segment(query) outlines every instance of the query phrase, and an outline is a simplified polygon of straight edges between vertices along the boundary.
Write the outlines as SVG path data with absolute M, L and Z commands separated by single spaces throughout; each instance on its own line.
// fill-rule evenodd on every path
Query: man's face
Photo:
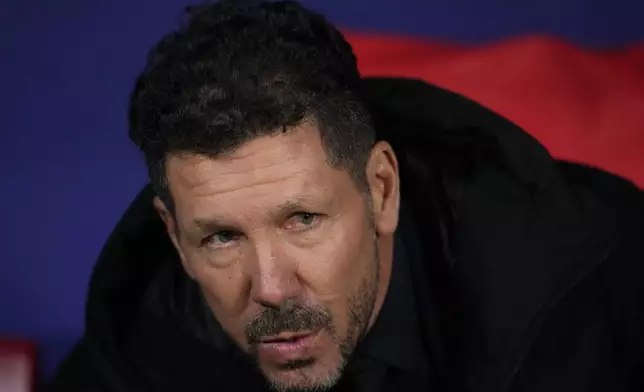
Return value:
M 389 243 L 397 222 L 397 173 L 393 153 L 374 158 L 367 167 L 372 191 L 368 197 L 358 189 L 346 171 L 336 169 L 329 165 L 317 131 L 310 125 L 303 125 L 288 132 L 258 138 L 243 145 L 230 154 L 215 158 L 191 155 L 172 155 L 167 162 L 167 177 L 174 203 L 176 220 L 170 219 L 162 204 L 157 203 L 188 274 L 198 282 L 215 317 L 239 347 L 253 357 L 269 382 L 277 390 L 312 390 L 329 388 L 335 384 L 350 353 L 373 321 L 386 290 L 391 259 Z

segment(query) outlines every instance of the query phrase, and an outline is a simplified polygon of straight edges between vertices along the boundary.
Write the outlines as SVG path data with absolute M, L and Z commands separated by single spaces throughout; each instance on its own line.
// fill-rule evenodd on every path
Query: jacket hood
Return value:
M 535 333 L 535 322 L 559 293 L 569 287 L 590 260 L 598 262 L 610 243 L 611 214 L 597 212 L 602 201 L 590 196 L 568 179 L 567 171 L 533 138 L 508 121 L 468 99 L 416 80 L 366 78 L 363 82 L 363 98 L 372 113 L 379 138 L 391 141 L 400 162 L 403 199 L 408 199 L 423 230 L 422 236 L 430 236 L 427 265 L 415 267 L 415 273 L 432 275 L 432 288 L 421 288 L 422 305 L 433 309 L 424 320 L 434 364 L 441 371 L 448 373 L 450 364 L 458 363 L 472 379 L 504 379 L 521 360 L 523 344 Z M 141 363 L 163 355 L 160 351 L 143 360 L 132 353 L 132 340 L 140 344 L 149 334 L 141 325 L 165 328 L 141 315 L 172 316 L 172 328 L 184 331 L 181 318 L 193 316 L 199 310 L 186 306 L 195 292 L 182 276 L 176 254 L 152 205 L 153 192 L 146 186 L 129 207 L 106 243 L 92 274 L 86 312 L 86 337 L 103 359 L 105 368 L 121 366 L 122 372 L 141 373 Z M 196 339 L 190 350 L 205 350 Z M 192 371 L 211 372 L 204 365 Z M 598 221 L 606 230 L 597 233 Z M 163 290 L 158 290 L 159 279 L 163 280 Z

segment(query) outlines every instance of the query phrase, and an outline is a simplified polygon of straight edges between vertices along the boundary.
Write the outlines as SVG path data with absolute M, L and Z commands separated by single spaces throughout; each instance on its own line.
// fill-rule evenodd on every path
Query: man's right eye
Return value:
M 220 231 L 204 238 L 202 241 L 202 244 L 216 247 L 224 247 L 228 246 L 233 242 L 238 239 L 239 235 L 231 231 Z

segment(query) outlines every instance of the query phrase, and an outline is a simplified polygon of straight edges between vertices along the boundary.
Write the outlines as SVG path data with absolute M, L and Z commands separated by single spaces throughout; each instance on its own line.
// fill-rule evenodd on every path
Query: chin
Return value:
M 261 371 L 273 390 L 279 392 L 311 392 L 326 391 L 335 385 L 340 378 L 348 357 L 329 331 L 323 330 L 289 342 L 265 343 L 258 345 L 251 350 Z
M 313 359 L 305 359 L 282 365 L 278 368 L 272 367 L 269 369 L 262 367 L 262 371 L 269 384 L 272 391 L 279 392 L 320 392 L 329 390 L 336 385 L 341 375 L 341 368 L 340 364 L 333 366 L 317 362 Z

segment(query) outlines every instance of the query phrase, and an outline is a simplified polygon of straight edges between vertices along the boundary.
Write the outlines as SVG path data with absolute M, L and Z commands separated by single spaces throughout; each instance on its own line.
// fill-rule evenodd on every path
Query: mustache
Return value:
M 288 302 L 278 308 L 266 308 L 249 322 L 245 329 L 245 334 L 247 339 L 250 344 L 256 344 L 263 338 L 269 336 L 276 335 L 283 332 L 300 332 L 316 330 L 330 327 L 332 319 L 330 312 L 322 307 L 306 305 L 295 302 Z

